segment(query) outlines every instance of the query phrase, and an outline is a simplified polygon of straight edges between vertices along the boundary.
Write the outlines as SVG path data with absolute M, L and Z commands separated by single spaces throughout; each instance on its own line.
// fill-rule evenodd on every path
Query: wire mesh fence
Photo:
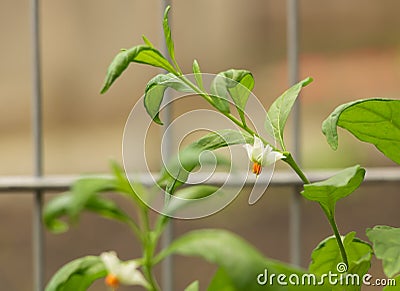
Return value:
M 42 80 L 42 53 L 40 45 L 40 0 L 31 0 L 30 12 L 31 24 L 32 78 L 32 113 L 33 157 L 34 170 L 32 176 L 8 177 L 0 177 L 0 192 L 5 193 L 30 193 L 34 196 L 32 223 L 32 242 L 34 290 L 43 290 L 45 282 L 45 258 L 46 252 L 44 238 L 44 232 L 41 219 L 44 193 L 51 191 L 54 192 L 67 190 L 70 185 L 77 179 L 77 175 L 69 176 L 43 176 L 43 157 L 42 92 L 41 88 Z M 270 186 L 290 186 L 294 191 L 290 203 L 289 242 L 290 261 L 296 265 L 301 265 L 301 231 L 300 227 L 301 217 L 301 205 L 298 193 L 300 182 L 292 173 L 279 171 L 275 173 L 271 182 Z M 299 72 L 298 43 L 299 35 L 298 0 L 287 0 L 287 46 L 288 84 L 292 85 L 298 81 Z M 395 168 L 372 168 L 367 170 L 366 184 L 387 182 L 400 183 L 400 171 Z M 295 109 L 292 129 L 293 133 L 294 155 L 300 157 L 302 151 L 300 131 L 301 125 L 301 97 Z M 164 265 L 163 282 L 164 290 L 168 291 L 173 290 L 173 273 L 172 261 L 167 261 Z M 310 181 L 316 181 L 330 176 L 335 171 L 324 171 L 309 172 Z M 214 177 L 209 183 L 219 185 L 223 183 L 223 178 Z M 165 240 L 167 244 L 172 238 L 173 233 L 172 228 Z M 246 183 L 247 187 L 255 184 L 255 179 L 249 179 Z M 163 10 L 169 1 L 163 0 L 159 10 Z M 172 135 L 164 138 L 172 139 Z

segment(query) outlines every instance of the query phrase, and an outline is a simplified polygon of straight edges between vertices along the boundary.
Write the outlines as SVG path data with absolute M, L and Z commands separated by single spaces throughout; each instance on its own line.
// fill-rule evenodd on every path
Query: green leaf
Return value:
M 224 230 L 208 229 L 191 231 L 175 240 L 170 246 L 165 249 L 158 255 L 157 260 L 160 260 L 171 254 L 178 254 L 188 256 L 194 256 L 202 258 L 207 261 L 216 264 L 219 268 L 208 289 L 210 291 L 218 290 L 229 291 L 233 290 L 237 291 L 276 290 L 290 290 L 303 291 L 316 290 L 320 291 L 331 290 L 321 285 L 317 286 L 296 286 L 289 284 L 280 286 L 276 280 L 276 275 L 286 276 L 286 282 L 289 276 L 294 275 L 301 277 L 305 272 L 280 262 L 267 259 L 248 243 L 234 234 Z M 262 282 L 266 273 L 268 278 L 267 282 Z M 260 282 L 257 281 L 260 276 L 261 278 Z M 271 277 L 275 277 L 275 281 L 272 280 Z
M 174 43 L 171 36 L 171 32 L 168 20 L 168 14 L 171 7 L 169 6 L 167 6 L 164 13 L 163 26 L 164 34 L 167 48 L 172 61 L 176 62 L 175 61 L 174 44 Z
M 229 113 L 230 111 L 229 103 L 228 98 L 228 91 L 226 87 L 226 78 L 220 74 L 217 74 L 213 80 L 212 81 L 210 87 L 210 96 L 213 102 L 214 107 L 223 113 Z
M 215 150 L 224 147 L 233 145 L 249 143 L 253 143 L 253 139 L 254 137 L 249 134 L 245 132 L 238 131 L 236 130 L 226 129 L 224 130 L 219 130 L 208 134 L 198 140 L 191 145 L 193 147 L 200 148 L 203 150 Z
M 68 230 L 68 224 L 58 219 L 68 213 L 68 205 L 70 205 L 73 198 L 69 193 L 65 193 L 54 198 L 49 202 L 45 206 L 43 214 L 43 221 L 46 227 L 51 231 L 55 233 L 60 233 L 64 232 Z
M 349 265 L 347 269 L 342 261 L 342 257 L 336 240 L 334 236 L 329 237 L 320 243 L 312 253 L 311 257 L 312 261 L 309 267 L 309 271 L 318 275 L 328 274 L 331 273 L 345 276 L 349 273 L 348 281 L 350 286 L 346 286 L 346 291 L 351 290 L 360 290 L 362 282 L 362 278 L 369 270 L 373 252 L 371 246 L 367 243 L 355 238 L 355 232 L 351 232 L 342 238 L 343 244 L 347 254 Z M 343 290 L 343 286 L 339 282 L 336 286 L 332 286 L 334 290 Z M 357 282 L 356 276 L 352 276 L 354 274 L 358 275 L 359 281 Z M 344 278 L 343 284 L 347 283 L 345 278 Z M 353 282 L 359 284 L 350 284 Z
M 245 70 L 241 70 L 231 69 L 220 74 L 225 77 L 225 85 L 229 94 L 234 102 L 237 109 L 240 117 L 244 125 L 246 124 L 245 113 L 245 107 L 251 92 L 254 87 L 254 80 L 253 76 L 250 71 Z
M 105 93 L 109 89 L 113 83 L 125 70 L 131 62 L 140 63 L 162 68 L 172 73 L 176 73 L 175 69 L 169 62 L 158 50 L 151 46 L 145 45 L 138 45 L 127 50 L 125 49 L 121 50 L 115 57 L 109 66 L 101 93 Z
M 83 291 L 87 289 L 94 281 L 107 275 L 107 272 L 103 263 L 99 257 L 93 256 L 85 256 L 87 257 L 80 258 L 70 262 L 62 267 L 51 279 L 47 286 L 46 285 L 45 291 L 68 291 L 72 290 L 77 291 Z
M 400 275 L 396 277 L 391 279 L 387 279 L 387 283 L 385 288 L 383 288 L 383 291 L 398 291 L 400 284 Z
M 206 135 L 197 141 L 191 144 L 185 148 L 175 157 L 162 169 L 158 183 L 160 186 L 164 187 L 172 183 L 176 183 L 174 189 L 186 182 L 190 172 L 200 165 L 200 155 L 205 151 L 212 151 L 223 147 L 240 144 L 252 143 L 254 138 L 247 133 L 229 129 L 225 130 L 216 131 Z M 216 161 L 221 163 L 221 160 Z M 210 161 L 214 163 L 214 160 Z
M 217 272 L 219 277 L 215 279 L 208 290 L 234 290 L 239 291 L 268 290 L 310 290 L 310 286 L 280 286 L 275 283 L 267 286 L 257 283 L 257 276 L 264 274 L 266 270 L 270 274 L 283 274 L 287 276 L 294 274 L 300 275 L 305 273 L 303 271 L 286 265 L 282 263 L 264 258 L 259 252 L 241 238 L 227 231 L 221 230 L 195 230 L 177 239 L 158 256 L 158 260 L 162 259 L 171 254 L 177 254 L 189 256 L 197 256 L 217 265 L 222 271 Z M 221 286 L 227 277 L 231 283 L 232 288 L 216 289 L 217 285 Z M 312 290 L 329 290 L 322 286 L 319 286 Z
M 70 191 L 73 198 L 69 207 L 69 213 L 70 217 L 74 220 L 78 217 L 81 212 L 85 207 L 86 203 L 99 192 L 104 192 L 111 191 L 115 189 L 115 183 L 113 179 L 107 178 L 82 178 L 75 182 L 71 187 Z
M 210 96 L 214 102 L 215 107 L 219 110 L 224 113 L 229 113 L 229 104 L 228 99 L 229 95 L 233 100 L 243 124 L 246 124 L 245 115 L 244 113 L 246 104 L 248 100 L 250 93 L 254 86 L 254 79 L 251 73 L 246 70 L 242 70 L 230 69 L 230 70 L 222 72 L 216 75 L 211 84 L 211 94 Z
M 110 164 L 111 169 L 114 180 L 115 186 L 114 184 L 115 190 L 116 191 L 122 193 L 128 194 L 128 196 L 133 196 L 134 200 L 138 199 L 137 195 L 136 194 L 133 190 L 131 186 L 129 181 L 126 176 L 123 168 L 117 163 L 113 161 Z
M 144 186 L 136 182 L 132 184 L 135 187 L 132 187 L 130 182 L 125 174 L 124 170 L 117 162 L 112 162 L 111 165 L 113 176 L 115 180 L 115 187 L 114 191 L 125 195 L 133 200 L 137 206 L 138 206 L 142 209 L 149 207 L 141 200 L 143 199 L 147 199 L 149 194 L 147 192 Z M 140 192 L 141 193 L 135 193 Z
M 367 229 L 366 234 L 373 244 L 374 251 L 377 258 L 383 261 L 383 267 L 385 274 L 389 277 L 393 277 L 397 274 L 400 274 L 400 228 L 396 228 L 388 226 L 376 226 L 371 229 Z
M 64 216 L 68 216 L 70 223 L 76 223 L 79 217 L 72 217 L 71 212 L 71 206 L 75 204 L 74 197 L 71 193 L 65 193 L 54 198 L 46 204 L 43 215 L 43 222 L 49 230 L 55 233 L 61 233 L 67 231 L 69 228 L 68 224 L 60 219 Z M 123 222 L 129 221 L 130 217 L 121 210 L 113 201 L 99 197 L 93 197 L 85 202 L 83 210 L 91 211 L 100 215 L 105 218 L 111 219 Z
M 331 218 L 333 217 L 336 203 L 339 199 L 343 198 L 349 195 L 357 189 L 363 181 L 365 173 L 365 169 L 362 168 L 358 165 L 351 167 L 347 168 L 341 171 L 332 177 L 326 180 L 309 184 L 305 184 L 304 189 L 301 193 L 305 198 L 312 201 L 316 201 L 320 203 L 324 210 L 329 216 Z
M 98 214 L 103 217 L 106 218 L 119 221 L 122 222 L 126 222 L 131 221 L 131 219 L 116 203 L 111 200 L 99 197 L 95 197 L 95 198 L 90 199 L 86 205 L 86 209 L 93 212 Z
M 400 110 L 400 100 L 383 99 L 377 98 L 371 99 L 360 100 L 344 104 L 336 108 L 322 124 L 322 130 L 329 144 L 335 151 L 338 146 L 338 142 L 337 125 L 349 131 L 359 140 L 373 144 L 385 155 L 400 165 Z
M 203 81 L 199 64 L 198 64 L 197 60 L 194 60 L 193 63 L 193 71 L 195 79 L 199 88 L 203 91 L 205 91 L 203 83 Z
M 215 274 L 214 275 L 207 289 L 207 291 L 234 291 L 236 290 L 234 285 L 231 280 L 231 279 L 227 273 L 223 268 L 219 268 Z
M 94 212 L 106 218 L 116 220 L 122 222 L 127 222 L 131 220 L 127 214 L 118 207 L 118 205 L 111 200 L 103 198 L 98 195 L 99 193 L 115 189 L 114 184 L 111 179 L 103 178 L 84 178 L 77 181 L 72 187 L 71 192 L 67 192 L 54 198 L 47 203 L 43 212 L 43 221 L 47 228 L 52 232 L 59 233 L 67 231 L 69 227 L 68 224 L 60 219 L 65 215 L 68 219 L 68 223 L 76 223 L 79 219 L 80 214 L 84 211 L 89 211 Z
M 170 73 L 168 74 L 160 74 L 151 79 L 148 83 L 145 90 L 144 101 L 144 105 L 148 113 L 153 120 L 155 122 L 161 125 L 163 124 L 159 117 L 159 112 L 162 101 L 164 96 L 165 90 L 169 87 L 181 92 L 194 93 L 194 91 L 185 83 L 181 79 Z
M 198 291 L 199 289 L 199 282 L 197 281 L 192 282 L 188 287 L 186 287 L 184 291 Z
M 154 49 L 154 46 L 148 38 L 144 35 L 142 35 L 142 38 L 146 45 L 150 47 L 153 47 Z
M 266 266 L 264 257 L 257 251 L 240 238 L 233 234 L 222 230 L 199 230 L 190 232 L 174 241 L 167 249 L 162 252 L 161 256 L 162 258 L 172 254 L 179 254 L 187 256 L 197 256 L 201 257 L 207 261 L 216 264 L 224 269 L 229 275 L 238 291 L 247 287 L 249 291 L 257 285 L 254 275 L 263 271 Z
M 283 139 L 285 125 L 291 110 L 302 88 L 312 82 L 312 78 L 308 77 L 293 86 L 286 91 L 272 103 L 267 113 L 265 124 L 266 131 L 277 140 L 278 140 L 283 150 L 285 150 L 284 137 Z
M 209 196 L 213 194 L 220 189 L 218 187 L 207 185 L 198 185 L 189 187 L 176 191 L 170 199 L 165 210 L 162 212 L 168 216 L 172 215 L 179 209 L 186 206 L 190 203 L 195 201 Z

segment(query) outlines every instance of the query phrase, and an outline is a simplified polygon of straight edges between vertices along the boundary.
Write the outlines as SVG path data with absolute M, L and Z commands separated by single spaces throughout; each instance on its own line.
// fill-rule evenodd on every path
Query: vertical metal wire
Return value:
M 165 130 L 171 125 L 172 116 L 171 105 L 169 105 L 164 108 L 164 127 L 165 129 L 163 133 L 164 146 L 163 152 L 168 156 L 166 157 L 171 157 L 173 153 L 173 139 L 171 130 Z M 173 268 L 173 256 L 167 256 L 162 263 L 162 277 L 161 282 L 162 286 L 162 290 L 167 291 L 174 291 Z M 170 245 L 173 240 L 174 234 L 173 224 L 173 220 L 171 220 L 166 227 L 162 239 L 162 247 L 164 248 Z M 168 49 L 166 45 L 163 30 L 161 30 L 162 38 L 163 42 L 162 47 L 162 53 L 166 56 L 168 56 Z M 162 0 L 162 12 L 163 14 L 167 6 L 171 5 L 171 0 Z M 165 102 L 168 103 L 171 98 L 169 91 L 170 90 L 166 90 L 164 97 Z M 170 18 L 170 26 L 171 24 L 171 16 Z
M 39 17 L 39 0 L 31 0 L 31 13 L 32 59 L 32 124 L 33 140 L 34 162 L 34 177 L 41 177 L 43 173 L 42 133 L 42 115 L 41 80 L 41 69 L 40 46 Z M 43 199 L 43 195 L 42 191 L 38 190 L 33 193 L 34 195 L 32 224 L 33 256 L 33 270 L 34 290 L 39 291 L 43 291 L 44 281 L 44 250 L 43 227 L 41 222 Z
M 287 0 L 287 47 L 288 69 L 288 73 L 289 85 L 291 86 L 297 82 L 299 78 L 298 43 L 298 0 Z M 301 265 L 301 198 L 299 194 L 299 187 L 294 187 L 290 203 L 289 235 L 290 247 L 290 259 L 292 264 L 299 266 Z M 300 120 L 301 122 L 300 113 L 300 97 L 296 102 L 293 108 L 293 141 L 294 147 L 293 154 L 299 163 L 301 159 L 300 154 Z

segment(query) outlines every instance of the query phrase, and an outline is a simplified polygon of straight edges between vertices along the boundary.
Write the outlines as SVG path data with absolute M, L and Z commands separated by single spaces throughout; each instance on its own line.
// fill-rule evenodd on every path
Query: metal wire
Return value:
M 41 80 L 41 65 L 40 46 L 39 13 L 39 0 L 31 0 L 31 11 L 32 59 L 32 116 L 32 123 L 34 162 L 34 177 L 41 177 L 43 173 L 43 158 L 42 135 L 42 103 Z M 43 194 L 41 189 L 36 189 L 34 193 L 32 225 L 33 255 L 33 270 L 34 290 L 39 291 L 43 291 L 44 265 L 44 242 L 43 227 L 41 222 L 43 199 Z
M 287 47 L 288 69 L 289 86 L 293 85 L 299 81 L 298 43 L 298 4 L 297 0 L 287 0 Z M 289 227 L 290 254 L 290 258 L 292 265 L 301 266 L 301 198 L 299 194 L 299 188 L 294 186 L 290 204 Z M 299 97 L 293 108 L 293 154 L 299 165 L 301 164 L 300 131 L 301 127 L 300 106 L 300 99 Z
M 8 193 L 13 192 L 16 194 L 30 193 L 37 190 L 57 193 L 61 191 L 65 191 L 69 189 L 71 185 L 82 177 L 79 175 L 64 175 L 62 176 L 48 176 L 35 178 L 31 176 L 18 176 L 0 177 L 0 193 Z M 362 185 L 367 185 L 381 183 L 400 183 L 400 167 L 374 167 L 372 168 L 366 168 L 366 174 Z M 273 174 L 271 181 L 257 181 L 257 185 L 264 186 L 268 183 L 272 187 L 299 187 L 303 184 L 296 174 L 291 171 L 278 171 Z M 310 181 L 313 182 L 324 180 L 332 176 L 342 169 L 319 170 L 307 171 L 305 172 Z M 211 178 L 207 180 L 207 185 L 222 186 L 227 180 L 226 174 L 222 173 L 214 173 Z M 154 186 L 154 178 L 158 176 L 153 173 L 151 175 L 144 174 L 138 178 L 145 186 Z M 204 173 L 203 176 L 198 173 L 195 179 L 189 179 L 189 183 L 195 184 L 205 180 L 205 177 L 210 177 L 210 173 Z M 248 173 L 241 174 L 248 177 L 244 186 L 249 187 L 253 187 L 256 181 L 256 176 L 249 176 Z M 232 183 L 228 185 L 235 186 L 242 185 L 242 179 L 238 179 L 238 184 Z M 112 177 L 109 175 L 96 175 L 95 177 Z
M 173 152 L 173 143 L 172 130 L 169 128 L 171 123 L 172 117 L 172 113 L 171 108 L 172 104 L 168 104 L 164 109 L 164 126 L 163 139 L 164 143 L 163 146 L 163 151 L 168 157 L 172 156 Z M 173 256 L 167 256 L 162 263 L 161 278 L 162 289 L 166 291 L 174 291 L 173 266 Z M 163 248 L 165 248 L 170 245 L 174 237 L 174 233 L 173 220 L 170 220 L 165 229 L 163 235 L 161 244 Z M 161 33 L 163 41 L 162 53 L 166 56 L 168 56 L 168 49 L 166 45 L 164 36 L 163 29 L 161 29 Z M 161 7 L 163 14 L 167 6 L 171 5 L 171 1 L 167 0 L 163 0 Z M 170 90 L 166 90 L 164 97 L 165 102 L 168 103 L 171 98 L 169 91 Z M 171 20 L 171 17 L 168 19 Z

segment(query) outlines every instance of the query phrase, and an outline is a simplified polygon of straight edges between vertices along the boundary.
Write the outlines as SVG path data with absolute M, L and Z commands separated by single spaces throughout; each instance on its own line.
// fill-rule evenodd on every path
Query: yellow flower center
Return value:
M 114 275 L 112 274 L 108 274 L 105 279 L 105 284 L 113 288 L 117 288 L 119 286 L 119 282 L 118 278 Z
M 262 169 L 262 167 L 260 163 L 256 162 L 253 165 L 252 169 L 253 173 L 257 175 L 257 176 L 261 173 Z

